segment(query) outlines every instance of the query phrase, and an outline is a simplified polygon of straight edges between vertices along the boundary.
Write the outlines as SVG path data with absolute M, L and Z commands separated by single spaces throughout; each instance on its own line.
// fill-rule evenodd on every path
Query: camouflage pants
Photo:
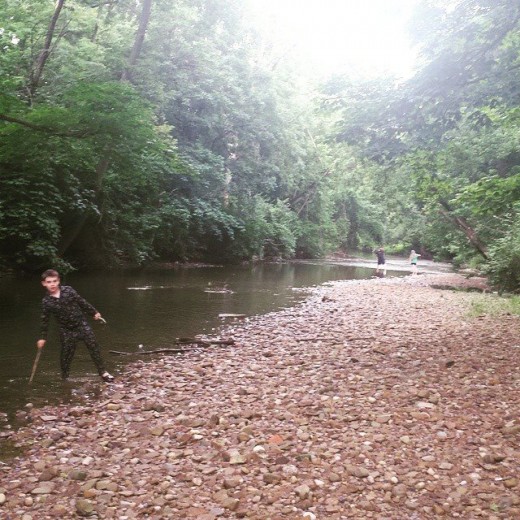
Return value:
M 61 349 L 60 358 L 60 363 L 63 380 L 67 378 L 69 374 L 70 368 L 75 352 L 78 341 L 83 341 L 87 347 L 91 357 L 100 375 L 105 371 L 104 363 L 101 354 L 99 345 L 92 330 L 87 323 L 73 330 L 63 329 L 60 330 Z

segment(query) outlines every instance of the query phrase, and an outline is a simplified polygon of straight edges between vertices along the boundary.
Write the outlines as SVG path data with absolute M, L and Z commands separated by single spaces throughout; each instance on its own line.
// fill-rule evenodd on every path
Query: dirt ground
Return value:
M 200 348 L 181 355 L 159 356 L 127 365 L 113 385 L 101 385 L 97 399 L 41 409 L 26 407 L 28 423 L 7 439 L 24 451 L 21 456 L 0 465 L 0 518 L 11 520 L 41 520 L 49 518 L 150 519 L 191 519 L 206 520 L 244 518 L 259 520 L 334 519 L 520 519 L 520 387 L 519 383 L 520 317 L 507 315 L 468 317 L 468 308 L 481 294 L 446 288 L 485 288 L 485 280 L 454 275 L 438 274 L 331 283 L 319 288 L 303 303 L 286 310 L 230 324 L 221 330 L 221 338 L 234 338 L 235 345 Z

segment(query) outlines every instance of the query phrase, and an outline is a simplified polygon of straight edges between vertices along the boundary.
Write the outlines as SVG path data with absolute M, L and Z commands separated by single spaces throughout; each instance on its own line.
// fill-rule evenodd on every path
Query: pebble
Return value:
M 35 495 L 43 495 L 52 493 L 55 487 L 55 484 L 51 482 L 43 482 L 42 484 L 32 490 L 31 493 Z
M 295 489 L 295 493 L 302 499 L 306 498 L 309 494 L 311 491 L 309 486 L 307 485 L 300 485 Z
M 392 494 L 399 497 L 407 494 L 407 489 L 406 485 L 402 484 L 397 484 L 392 490 Z
M 94 507 L 91 501 L 84 499 L 78 499 L 75 504 L 76 512 L 81 516 L 91 516 L 94 512 Z

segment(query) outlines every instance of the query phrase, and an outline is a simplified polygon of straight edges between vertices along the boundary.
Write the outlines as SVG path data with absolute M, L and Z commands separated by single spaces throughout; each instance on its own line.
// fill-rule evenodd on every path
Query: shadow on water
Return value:
M 248 316 L 262 314 L 291 306 L 305 298 L 305 292 L 296 290 L 335 280 L 371 278 L 374 274 L 373 264 L 366 267 L 332 264 L 324 262 L 301 262 L 285 264 L 272 264 L 242 267 L 206 267 L 132 273 L 72 274 L 62 281 L 66 285 L 70 284 L 99 310 L 107 321 L 106 326 L 94 322 L 93 327 L 103 351 L 109 369 L 117 373 L 128 359 L 112 356 L 107 350 L 134 352 L 140 348 L 149 349 L 172 346 L 176 338 L 216 333 L 223 323 L 218 314 L 244 314 Z M 1 300 L 0 343 L 2 351 L 2 362 L 0 368 L 0 428 L 28 403 L 38 406 L 68 401 L 77 397 L 94 397 L 100 384 L 86 350 L 80 343 L 72 366 L 71 379 L 68 383 L 61 382 L 58 363 L 59 343 L 56 328 L 52 319 L 48 342 L 43 352 L 33 383 L 29 386 L 28 381 L 36 352 L 35 343 L 39 333 L 40 300 L 44 293 L 37 278 L 21 279 L 1 278 L 0 283 Z M 388 271 L 387 276 L 403 276 L 402 272 Z M 206 292 L 216 288 L 226 288 L 224 292 Z

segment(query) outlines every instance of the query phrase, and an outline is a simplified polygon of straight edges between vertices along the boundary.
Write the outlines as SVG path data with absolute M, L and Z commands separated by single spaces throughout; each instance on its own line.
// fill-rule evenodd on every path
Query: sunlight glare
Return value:
M 286 48 L 291 48 L 300 58 L 303 65 L 319 75 L 328 75 L 345 72 L 351 72 L 370 77 L 386 75 L 401 77 L 409 75 L 412 71 L 415 54 L 406 36 L 406 24 L 416 0 L 250 0 L 257 19 L 263 26 L 269 37 L 279 45 Z

